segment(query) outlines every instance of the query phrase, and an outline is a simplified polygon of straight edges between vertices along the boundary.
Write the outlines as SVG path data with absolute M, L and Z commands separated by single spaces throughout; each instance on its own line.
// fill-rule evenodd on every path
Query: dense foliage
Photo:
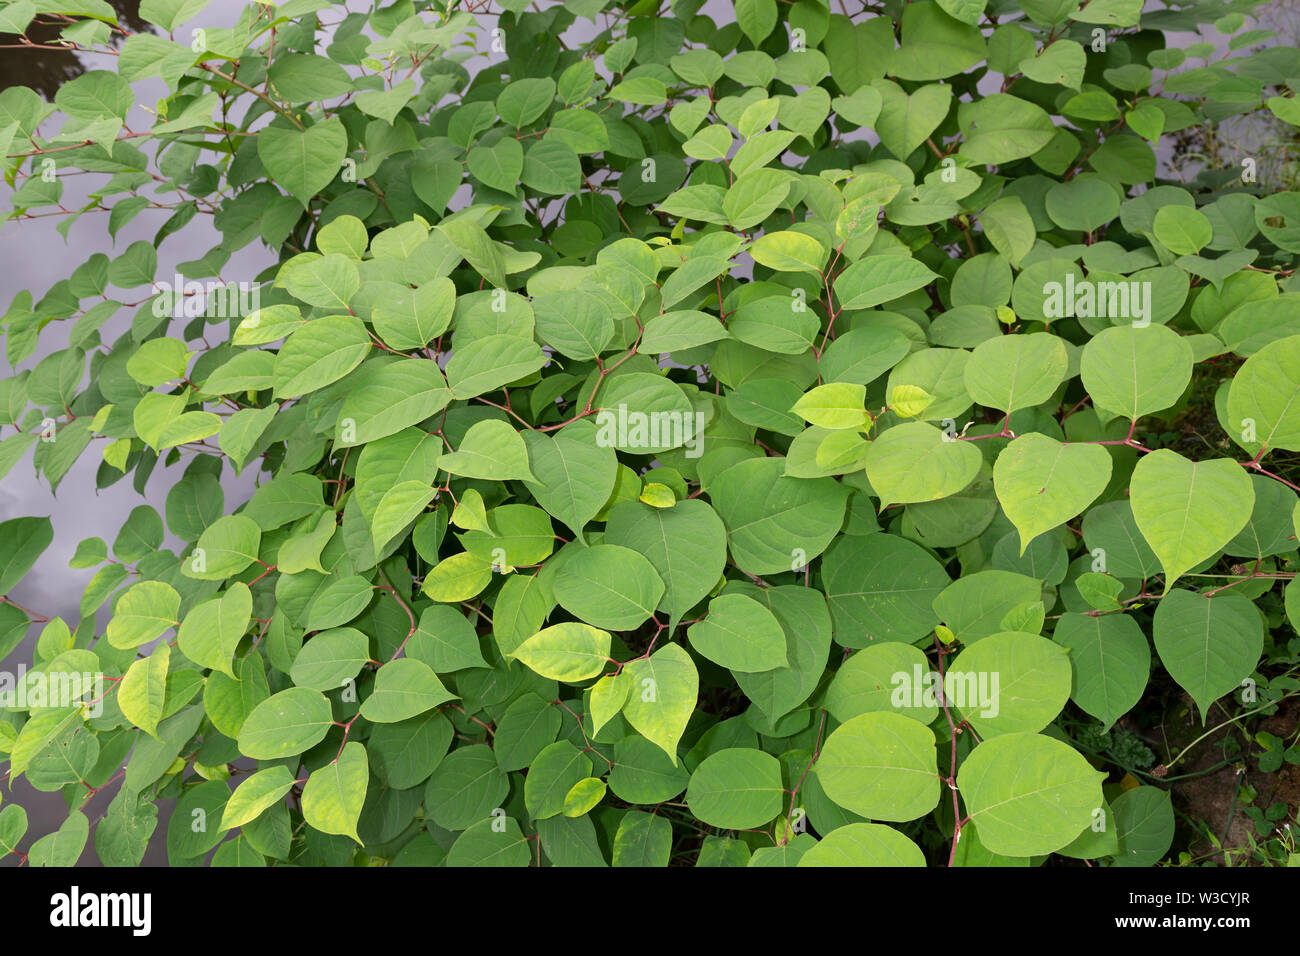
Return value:
M 29 845 L 24 808 L 5 799 L 0 844 L 33 864 L 71 865 L 90 844 L 105 863 L 138 864 L 157 828 L 158 801 L 179 797 L 164 836 L 173 864 L 632 865 L 1023 865 L 1071 859 L 1150 866 L 1169 851 L 1175 824 L 1169 792 L 1119 746 L 1125 717 L 1157 688 L 1180 687 L 1202 721 L 1269 713 L 1296 689 L 1295 486 L 1286 452 L 1300 452 L 1300 302 L 1292 275 L 1300 244 L 1300 194 L 1260 180 L 1252 157 L 1181 183 L 1160 178 L 1173 135 L 1256 110 L 1300 126 L 1300 54 L 1247 27 L 1253 0 L 1195 0 L 1140 17 L 1142 0 L 736 1 L 732 18 L 701 15 L 701 1 L 385 2 L 366 14 L 323 0 L 250 5 L 225 29 L 187 27 L 207 0 L 143 0 L 154 34 L 127 31 L 101 0 L 3 0 L 0 27 L 17 35 L 50 21 L 100 66 L 62 86 L 52 104 L 23 86 L 0 92 L 0 154 L 8 155 L 12 221 L 58 214 L 66 236 L 103 226 L 115 237 L 146 209 L 173 210 L 155 237 L 87 258 L 47 292 L 18 294 L 2 318 L 10 377 L 0 383 L 0 474 L 30 456 L 52 489 L 84 455 L 97 458 L 99 486 L 173 470 L 164 507 L 131 510 L 116 541 L 82 540 L 72 566 L 97 569 L 71 622 L 0 604 L 0 658 L 36 626 L 35 655 L 0 714 L 9 775 L 66 798 L 67 822 Z M 9 594 L 53 538 L 50 519 L 27 516 L 0 523 L 0 594 Z M 175 276 L 158 274 L 158 247 L 209 215 L 221 242 Z M 257 277 L 223 272 L 235 251 L 262 242 L 279 260 Z M 140 87 L 166 85 L 150 129 L 130 124 Z M 60 203 L 67 175 L 99 176 L 84 208 Z M 230 476 L 253 471 L 259 486 L 248 502 L 225 500 Z M 1169 49 L 1165 34 L 1204 26 L 1215 43 Z M 80 675 L 104 675 L 87 700 L 54 699 Z M 115 794 L 94 822 L 83 810 L 99 792 Z

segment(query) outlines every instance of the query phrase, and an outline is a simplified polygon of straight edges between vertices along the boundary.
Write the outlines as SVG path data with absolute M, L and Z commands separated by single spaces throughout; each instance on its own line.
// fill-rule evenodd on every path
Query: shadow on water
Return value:
M 50 48 L 58 45 L 61 26 L 35 24 L 28 30 L 27 37 L 41 47 L 24 49 L 17 35 L 0 33 L 0 47 L 4 52 L 0 57 L 0 90 L 15 86 L 28 86 L 51 102 L 60 86 L 86 71 L 88 65 L 72 51 Z M 154 28 L 139 15 L 140 0 L 107 0 L 116 12 L 120 22 L 136 32 L 150 31 Z

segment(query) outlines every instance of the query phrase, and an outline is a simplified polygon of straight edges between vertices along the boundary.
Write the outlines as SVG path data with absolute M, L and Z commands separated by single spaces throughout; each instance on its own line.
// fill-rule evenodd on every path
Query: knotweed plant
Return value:
M 97 674 L 94 698 L 5 693 L 0 726 L 6 781 L 61 795 L 69 811 L 55 833 L 28 833 L 26 810 L 7 793 L 0 811 L 0 849 L 35 865 L 139 863 L 154 840 L 173 863 L 341 865 L 1152 865 L 1171 849 L 1182 747 L 1142 773 L 1097 742 L 1150 727 L 1152 705 L 1201 724 L 1245 724 L 1297 692 L 1296 480 L 1300 435 L 1300 195 L 1268 180 L 1248 154 L 1176 180 L 1168 163 L 1178 133 L 1259 111 L 1300 126 L 1300 54 L 1248 20 L 1255 0 L 1192 0 L 1143 12 L 1143 0 L 735 0 L 254 3 L 213 28 L 206 0 L 143 0 L 150 33 L 129 30 L 102 0 L 0 0 L 0 26 L 21 46 L 45 23 L 89 64 L 48 102 L 26 86 L 0 92 L 8 232 L 53 215 L 69 241 L 67 278 L 0 305 L 8 376 L 0 384 L 0 473 L 35 468 L 53 490 L 78 461 L 96 467 L 99 488 L 166 474 L 166 501 L 130 510 L 115 541 L 81 540 L 72 567 L 96 570 L 71 620 L 0 604 L 0 657 L 27 682 Z M 0 595 L 9 595 L 63 526 L 56 513 L 0 522 Z M 220 240 L 200 259 L 159 266 L 159 250 L 206 224 Z M 124 240 L 143 211 L 168 210 L 153 239 Z M 230 257 L 253 248 L 270 264 L 257 275 L 230 274 Z M 77 238 L 106 229 L 114 254 L 79 255 Z M 1215 41 L 1191 56 L 1170 39 L 1199 29 Z

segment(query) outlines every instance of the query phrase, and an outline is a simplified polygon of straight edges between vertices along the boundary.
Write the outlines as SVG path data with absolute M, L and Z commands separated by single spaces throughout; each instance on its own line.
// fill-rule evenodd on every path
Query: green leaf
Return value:
M 262 349 L 240 353 L 219 367 L 203 381 L 203 393 L 212 395 L 229 394 L 247 390 L 253 391 L 271 387 L 275 355 Z M 179 367 L 183 374 L 184 364 Z
M 1138 703 L 1149 679 L 1151 656 L 1148 641 L 1137 623 L 1126 615 L 1112 614 L 1096 616 L 1069 613 L 1061 615 L 1052 638 L 1068 650 L 1073 673 L 1072 700 L 1084 711 L 1102 721 L 1104 731 Z
M 1153 623 L 1154 643 L 1162 664 L 1178 684 L 1184 688 L 1198 705 L 1204 723 L 1214 701 L 1240 686 L 1242 681 L 1253 673 L 1263 649 L 1263 622 L 1259 613 L 1245 596 L 1229 591 L 1209 597 L 1186 590 L 1167 591 L 1157 606 Z
M 1043 149 L 1052 140 L 1056 129 L 1049 114 L 1036 104 L 1005 93 L 995 93 L 959 106 L 958 119 L 964 139 L 958 155 L 973 165 L 1000 165 L 1033 155 Z
M 778 19 L 776 0 L 736 0 L 735 9 L 736 21 L 756 48 L 765 40 L 775 27 Z
M 621 799 L 634 804 L 654 804 L 675 798 L 687 787 L 688 775 L 685 767 L 671 763 L 663 751 L 647 740 L 632 733 L 619 741 L 614 747 L 614 767 L 610 772 L 608 780 L 610 789 Z
M 401 111 L 411 99 L 415 91 L 415 81 L 409 78 L 399 82 L 386 90 L 370 90 L 359 94 L 355 100 L 358 109 L 367 115 L 375 117 L 391 125 Z
M 523 438 L 528 454 L 528 464 L 534 478 L 529 485 L 539 504 L 581 537 L 583 528 L 601 509 L 613 491 L 618 462 L 613 449 L 597 441 L 596 428 L 590 421 L 580 420 L 563 427 L 551 438 L 533 430 L 523 432 Z
M 730 318 L 727 329 L 731 336 L 742 342 L 771 352 L 797 354 L 807 351 L 812 345 L 817 332 L 818 324 L 815 314 L 807 310 L 799 311 L 800 300 L 780 295 L 773 295 L 746 303 L 738 308 Z
M 1073 19 L 1086 23 L 1096 23 L 1119 27 L 1133 27 L 1138 25 L 1143 5 L 1141 0 L 1093 0 L 1093 3 L 1085 4 L 1076 12 L 1071 15 Z
M 730 552 L 738 567 L 751 574 L 759 575 L 777 573 L 802 567 L 811 559 L 822 553 L 838 531 L 843 519 L 847 488 L 830 478 L 807 480 L 784 477 L 782 459 L 765 458 L 744 461 L 723 472 L 710 486 L 709 491 L 713 504 L 728 530 Z
M 354 378 L 354 387 L 350 389 L 339 412 L 335 442 L 337 447 L 363 445 L 397 433 L 435 415 L 451 402 L 452 396 L 435 362 L 413 359 L 363 365 Z
M 818 781 L 828 797 L 846 810 L 875 819 L 893 821 L 912 820 L 929 812 L 938 804 L 940 792 L 934 736 L 925 725 L 910 717 L 888 712 L 869 712 L 847 720 L 828 737 L 814 766 Z
M 667 644 L 648 657 L 631 660 L 623 669 L 623 676 L 628 685 L 628 695 L 623 707 L 623 714 L 634 729 L 661 749 L 677 765 L 677 745 L 696 706 L 699 689 L 698 672 L 690 657 L 678 644 Z
M 9 594 L 53 541 L 53 526 L 49 517 L 19 517 L 0 522 L 0 594 Z
M 255 521 L 243 515 L 230 515 L 220 518 L 203 532 L 190 555 L 183 563 L 182 570 L 185 576 L 202 580 L 223 580 L 242 571 L 256 560 L 261 540 L 261 530 Z
M 1038 579 L 999 569 L 988 569 L 966 574 L 947 586 L 933 602 L 933 610 L 962 642 L 969 644 L 1003 630 L 1002 621 L 1014 608 L 1040 600 L 1042 593 L 1042 584 Z
M 239 751 L 245 756 L 258 760 L 276 760 L 301 753 L 323 740 L 334 721 L 329 701 L 318 691 L 303 687 L 294 687 L 274 694 L 256 705 L 248 715 L 239 731 L 238 742 Z
M 749 251 L 754 260 L 760 264 L 779 272 L 805 272 L 820 276 L 828 258 L 828 250 L 812 236 L 792 231 L 766 233 L 754 242 Z
M 619 714 L 626 700 L 629 688 L 624 678 L 620 675 L 605 675 L 593 685 L 590 692 L 590 712 L 594 734 L 599 733 L 602 727 Z M 629 737 L 628 740 L 643 740 L 637 737 Z M 648 741 L 641 741 L 652 748 Z
M 867 385 L 900 362 L 911 351 L 911 341 L 896 328 L 868 327 L 856 328 L 836 337 L 823 352 L 819 363 L 823 379 L 828 382 L 843 382 Z
M 169 629 L 179 624 L 180 596 L 169 584 L 156 581 L 142 581 L 125 590 L 114 606 L 113 615 L 106 629 L 106 638 L 111 646 L 121 649 L 134 648 L 153 641 Z
M 449 692 L 429 666 L 423 662 L 412 658 L 400 658 L 382 665 L 376 673 L 374 692 L 361 704 L 361 715 L 374 723 L 392 723 L 408 719 L 457 697 Z
M 948 115 L 953 97 L 952 88 L 945 84 L 931 84 L 920 87 L 909 94 L 893 81 L 879 79 L 872 86 L 882 95 L 882 107 L 875 127 L 885 148 L 900 160 L 904 160 L 931 136 Z M 887 42 L 892 46 L 892 35 Z
M 142 861 L 158 822 L 158 807 L 147 794 L 136 794 L 122 786 L 109 805 L 104 816 L 95 828 L 95 849 L 101 863 L 106 866 L 119 866 L 138 867 Z M 0 830 L 4 824 L 0 818 Z M 4 837 L 0 836 L 0 847 Z
M 257 138 L 258 155 L 268 174 L 306 209 L 314 196 L 334 179 L 341 169 L 347 148 L 347 133 L 341 119 L 332 117 L 302 131 L 288 126 L 270 126 L 260 132 Z
M 525 641 L 508 655 L 522 662 L 535 672 L 546 678 L 572 683 L 584 681 L 601 673 L 609 662 L 611 636 L 609 632 L 580 622 L 566 622 L 543 629 Z
M 871 444 L 866 454 L 866 472 L 873 489 L 880 498 L 882 508 L 895 504 L 938 500 L 957 493 L 971 483 L 978 473 L 982 457 L 973 443 L 950 439 L 945 433 L 927 423 L 913 422 L 891 427 Z
M 424 661 L 436 672 L 451 672 L 464 669 L 487 666 L 482 657 L 478 637 L 471 623 L 458 611 L 452 608 L 436 605 L 423 609 L 417 627 L 408 645 L 408 655 Z
M 556 816 L 565 811 L 567 796 L 574 786 L 588 778 L 592 770 L 591 760 L 571 742 L 562 740 L 545 747 L 535 758 L 524 781 L 524 794 L 525 804 L 531 816 L 537 820 Z
M 472 825 L 493 824 L 492 811 L 500 806 L 510 789 L 510 781 L 500 768 L 491 748 L 484 745 L 470 745 L 456 748 L 441 762 L 429 780 L 425 792 L 425 806 L 429 817 L 438 825 L 450 830 L 464 830 Z
M 771 723 L 783 718 L 811 696 L 821 678 L 831 644 L 831 619 L 821 594 L 804 586 L 792 585 L 762 589 L 752 585 L 735 583 L 731 585 L 731 590 L 744 594 L 766 605 L 786 632 L 788 666 L 759 673 L 732 672 L 740 688 Z
M 979 404 L 1009 413 L 1042 404 L 1049 399 L 1066 376 L 1069 362 L 1064 340 L 1046 332 L 1024 335 L 1005 335 L 986 340 L 976 347 L 965 367 L 964 384 L 972 399 Z
M 1119 849 L 1114 862 L 1116 866 L 1153 867 L 1169 852 L 1175 833 L 1175 816 L 1170 792 L 1154 786 L 1144 785 L 1124 792 L 1115 799 L 1112 805 Z
M 559 707 L 535 694 L 530 693 L 514 701 L 501 718 L 494 733 L 493 742 L 498 763 L 503 770 L 511 771 L 528 767 L 542 750 L 555 741 L 561 728 L 562 721 Z
M 1092 444 L 1064 444 L 1037 432 L 1017 437 L 1000 452 L 994 464 L 993 477 L 996 495 L 1007 516 L 1020 534 L 1020 555 L 1037 536 L 1062 524 L 1083 511 L 1106 489 L 1112 469 L 1111 457 L 1104 447 Z
M 587 777 L 574 784 L 565 797 L 563 811 L 564 816 L 572 818 L 581 817 L 586 814 L 600 804 L 606 793 L 606 785 L 604 781 L 593 777 Z
M 607 95 L 612 99 L 636 105 L 653 106 L 663 103 L 667 100 L 667 90 L 662 81 L 644 75 L 631 78 L 613 86 Z
M 289 675 L 295 684 L 322 692 L 335 689 L 346 684 L 359 673 L 363 665 L 370 660 L 368 636 L 353 628 L 341 627 L 319 632 L 305 643 L 293 662 Z
M 556 82 L 549 77 L 542 77 L 517 80 L 508 84 L 498 97 L 496 103 L 498 113 L 505 122 L 517 128 L 529 125 L 544 114 L 556 96 Z
M 467 161 L 467 166 L 472 176 L 484 184 L 505 193 L 513 193 L 518 183 L 523 168 L 524 158 L 522 146 L 517 139 L 507 137 L 500 140 L 490 147 L 478 146 L 470 150 Z
M 865 408 L 865 386 L 841 382 L 817 386 L 802 396 L 791 410 L 812 424 L 826 429 L 864 429 L 869 423 Z
M 419 517 L 436 494 L 436 489 L 424 482 L 411 480 L 399 482 L 386 491 L 376 507 L 371 520 L 371 534 L 374 548 L 377 553 L 382 551 L 390 541 Z
M 1153 223 L 1154 237 L 1176 255 L 1193 255 L 1210 243 L 1213 237 L 1213 228 L 1209 218 L 1193 208 L 1177 205 L 1167 205 L 1157 210 Z
M 600 354 L 614 335 L 614 318 L 611 310 L 604 300 L 593 293 L 580 290 L 563 290 L 539 295 L 533 301 L 538 337 L 567 357 L 578 359 L 591 359 Z
M 247 585 L 236 582 L 220 597 L 199 604 L 187 614 L 178 631 L 178 646 L 184 655 L 200 666 L 223 672 L 232 679 L 236 678 L 231 662 L 235 650 L 245 634 L 251 619 L 253 604 L 251 592 Z
M 1013 266 L 1018 266 L 1034 244 L 1036 233 L 1034 223 L 1021 197 L 1012 195 L 1001 198 L 987 207 L 980 215 L 980 222 L 985 235 L 997 250 L 1010 261 Z
M 721 160 L 727 157 L 733 144 L 733 138 L 728 128 L 724 125 L 711 125 L 700 130 L 683 144 L 683 152 L 688 156 L 702 160 Z
M 1080 362 L 1080 372 L 1083 383 L 1097 406 L 1132 419 L 1169 408 L 1179 399 L 1191 378 L 1193 359 L 1192 347 L 1173 330 L 1161 325 L 1143 327 L 1122 326 L 1105 329 L 1091 339 L 1083 349 Z
M 35 841 L 28 850 L 28 865 L 32 867 L 72 867 L 76 865 L 84 849 L 89 836 L 89 820 L 80 810 L 73 810 L 57 830 Z
M 1047 214 L 1054 223 L 1065 230 L 1091 232 L 1117 217 L 1120 205 L 1120 198 L 1111 184 L 1097 175 L 1087 174 L 1053 185 L 1046 193 L 1045 206 Z
M 327 99 L 343 95 L 351 91 L 353 87 L 351 78 L 343 68 L 331 60 L 323 56 L 299 53 L 287 53 L 277 57 L 268 70 L 269 78 L 273 88 L 280 97 L 292 103 L 310 102 L 320 99 Z M 173 25 L 159 23 L 170 31 Z
M 871 534 L 863 537 L 847 536 L 836 541 L 823 560 L 823 582 L 837 642 L 846 647 L 863 647 L 875 640 L 912 642 L 928 634 L 940 619 L 932 603 L 951 582 L 941 563 L 916 544 L 892 535 Z
M 516 821 L 507 817 L 502 819 L 500 826 L 496 818 L 480 820 L 462 832 L 447 854 L 446 865 L 456 867 L 527 867 L 534 858 L 534 853 L 529 840 L 525 838 Z
M 537 481 L 530 470 L 528 450 L 523 439 L 513 427 L 501 420 L 489 419 L 475 423 L 467 432 L 455 451 L 441 455 L 438 460 L 438 467 L 448 472 L 466 477 L 500 481 L 515 479 Z
M 36 6 L 29 0 L 20 0 L 9 5 L 4 11 L 0 12 L 0 27 L 4 27 L 4 32 L 19 35 L 24 35 L 29 25 L 36 15 Z
M 159 643 L 149 657 L 135 661 L 128 669 L 118 685 L 118 704 L 127 720 L 151 735 L 156 736 L 156 729 L 163 712 L 167 674 L 170 657 L 170 646 Z
M 797 865 L 803 867 L 925 867 L 925 857 L 917 845 L 894 829 L 880 824 L 852 823 L 837 828 L 829 833 L 814 846 L 800 856 Z
M 190 354 L 184 342 L 169 337 L 147 341 L 126 362 L 126 372 L 139 383 L 150 388 L 182 378 L 187 367 Z
M 1086 66 L 1086 54 L 1083 47 L 1075 41 L 1060 38 L 1042 48 L 1035 57 L 1030 57 L 1020 61 L 1019 70 L 1026 77 L 1038 83 L 1062 85 L 1075 90 L 1080 89 Z
M 1156 574 L 1160 568 L 1159 561 L 1139 530 L 1128 501 L 1117 501 L 1095 506 L 1088 511 L 1083 520 L 1084 541 L 1093 556 L 1101 559 L 1099 570 L 1121 577 L 1144 579 Z
M 83 74 L 60 86 L 55 96 L 55 103 L 64 113 L 73 118 L 89 118 L 114 117 L 124 119 L 134 103 L 134 97 L 128 83 L 115 73 L 104 70 L 95 70 Z
M 922 263 L 910 257 L 883 255 L 865 258 L 849 266 L 835 279 L 835 289 L 842 308 L 852 310 L 865 309 L 891 301 L 923 287 L 938 277 Z
M 732 670 L 750 673 L 765 671 L 788 665 L 785 632 L 770 611 L 757 601 L 740 594 L 725 594 L 711 600 L 706 618 L 687 629 L 692 649 L 715 663 Z
M 1247 359 L 1231 379 L 1227 395 L 1227 419 L 1229 427 L 1238 431 L 1236 436 L 1244 441 L 1258 442 L 1265 449 L 1300 450 L 1300 361 L 1300 336 L 1291 336 L 1268 343 Z
M 664 584 L 664 591 L 657 608 L 668 612 L 672 628 L 713 589 L 724 569 L 727 551 L 727 533 L 723 522 L 709 504 L 698 498 L 678 501 L 671 509 L 651 508 L 639 502 L 619 503 L 608 515 L 605 528 L 605 543 L 633 550 L 648 559 Z
M 1247 473 L 1234 461 L 1223 459 L 1193 462 L 1168 449 L 1160 449 L 1147 455 L 1138 462 L 1130 483 L 1130 500 L 1136 525 L 1158 558 L 1165 574 L 1164 593 L 1168 593 L 1176 579 L 1202 561 L 1218 553 L 1249 521 L 1254 503 L 1254 488 Z
M 641 811 L 629 810 L 623 816 L 614 837 L 612 854 L 614 867 L 666 867 L 670 859 L 673 833 L 671 824 L 667 818 Z
M 340 379 L 363 361 L 371 347 L 371 342 L 361 321 L 351 316 L 331 316 L 314 320 L 291 334 L 277 356 L 273 374 L 275 394 L 281 397 L 297 397 L 322 388 Z
M 888 59 L 894 48 L 894 24 L 883 19 L 867 18 L 858 23 L 851 22 L 847 15 L 832 14 L 822 45 L 830 64 L 831 74 L 837 86 L 846 93 L 851 94 L 884 74 Z
M 723 203 L 723 210 L 730 224 L 737 229 L 748 229 L 761 223 L 784 201 L 789 188 L 788 174 L 784 171 L 768 168 L 760 168 L 746 173 L 735 181 L 727 191 Z
M 980 29 L 951 17 L 935 3 L 905 6 L 901 22 L 902 45 L 889 60 L 889 74 L 908 80 L 938 79 L 962 72 L 982 60 L 987 55 Z
M 357 266 L 350 256 L 338 253 L 332 253 L 294 266 L 284 277 L 285 288 L 293 296 L 310 305 L 333 309 L 348 309 L 350 302 L 360 288 L 361 282 Z
M 294 785 L 293 775 L 283 765 L 260 770 L 249 776 L 237 787 L 224 808 L 220 827 L 222 831 L 247 825 L 257 819 L 268 809 L 282 800 Z
M 1103 806 L 1101 781 L 1105 774 L 1092 768 L 1084 757 L 1067 744 L 1042 735 L 1017 733 L 999 736 L 980 743 L 961 764 L 956 783 L 970 819 L 978 826 L 981 843 L 992 852 L 1015 857 L 1040 855 L 1052 852 L 1070 843 L 1093 819 L 1093 810 Z
M 978 26 L 979 19 L 983 15 L 986 4 L 985 0 L 938 0 L 940 7 L 950 16 L 965 23 Z
M 232 344 L 240 346 L 252 346 L 277 341 L 304 324 L 299 306 L 282 304 L 269 306 L 254 311 L 241 321 L 232 338 Z
M 923 652 L 914 646 L 896 641 L 887 641 L 870 645 L 852 654 L 835 673 L 826 692 L 825 705 L 830 714 L 842 723 L 862 714 L 894 711 L 926 724 L 935 720 L 939 713 L 938 700 L 929 701 L 924 693 L 918 695 L 909 691 L 914 675 L 930 674 L 930 666 Z
M 733 748 L 717 751 L 703 760 L 691 775 L 686 796 L 687 804 L 695 817 L 708 825 L 729 829 L 756 829 L 769 822 L 781 812 L 783 795 L 780 764 L 775 757 L 754 748 Z
M 609 544 L 599 544 L 578 551 L 560 567 L 553 581 L 555 596 L 560 605 L 580 619 L 607 630 L 633 630 L 650 617 L 664 594 L 665 586 L 653 564 L 644 556 L 631 549 Z
M 1119 599 L 1124 587 L 1123 582 L 1107 574 L 1089 571 L 1082 574 L 1074 581 L 1080 595 L 1089 606 L 1098 610 L 1118 610 L 1123 608 Z
M 385 343 L 395 350 L 404 351 L 422 348 L 446 331 L 452 319 L 456 298 L 455 284 L 447 277 L 436 277 L 414 289 L 401 288 L 395 291 L 393 296 L 375 304 L 372 315 L 373 326 Z
M 380 781 L 395 789 L 408 789 L 427 780 L 446 755 L 454 733 L 451 723 L 438 712 L 432 711 L 408 721 L 379 725 L 373 729 L 367 742 L 370 752 L 372 768 Z
M 491 562 L 469 552 L 462 552 L 451 556 L 441 561 L 427 573 L 421 590 L 433 600 L 454 603 L 472 598 L 484 589 L 490 581 L 493 573 Z
M 546 363 L 547 359 L 537 344 L 514 335 L 496 334 L 477 339 L 462 348 L 458 349 L 446 366 L 447 379 L 455 399 L 466 399 L 487 393 L 536 372 Z
M 334 761 L 312 772 L 302 791 L 302 810 L 304 819 L 310 826 L 324 833 L 348 836 L 358 843 L 362 843 L 357 827 L 364 802 L 369 776 L 368 756 L 365 747 L 356 741 L 345 743 Z
M 952 675 L 954 703 L 963 716 L 985 740 L 1007 733 L 1036 732 L 1043 729 L 1059 715 L 1070 696 L 1072 678 L 1069 657 L 1063 648 L 1042 637 L 1026 633 L 1004 632 L 985 637 L 965 650 L 950 664 L 947 674 Z
M 0 810 L 0 848 L 6 854 L 16 852 L 20 841 L 26 833 L 28 822 L 27 813 L 21 805 L 10 803 Z

